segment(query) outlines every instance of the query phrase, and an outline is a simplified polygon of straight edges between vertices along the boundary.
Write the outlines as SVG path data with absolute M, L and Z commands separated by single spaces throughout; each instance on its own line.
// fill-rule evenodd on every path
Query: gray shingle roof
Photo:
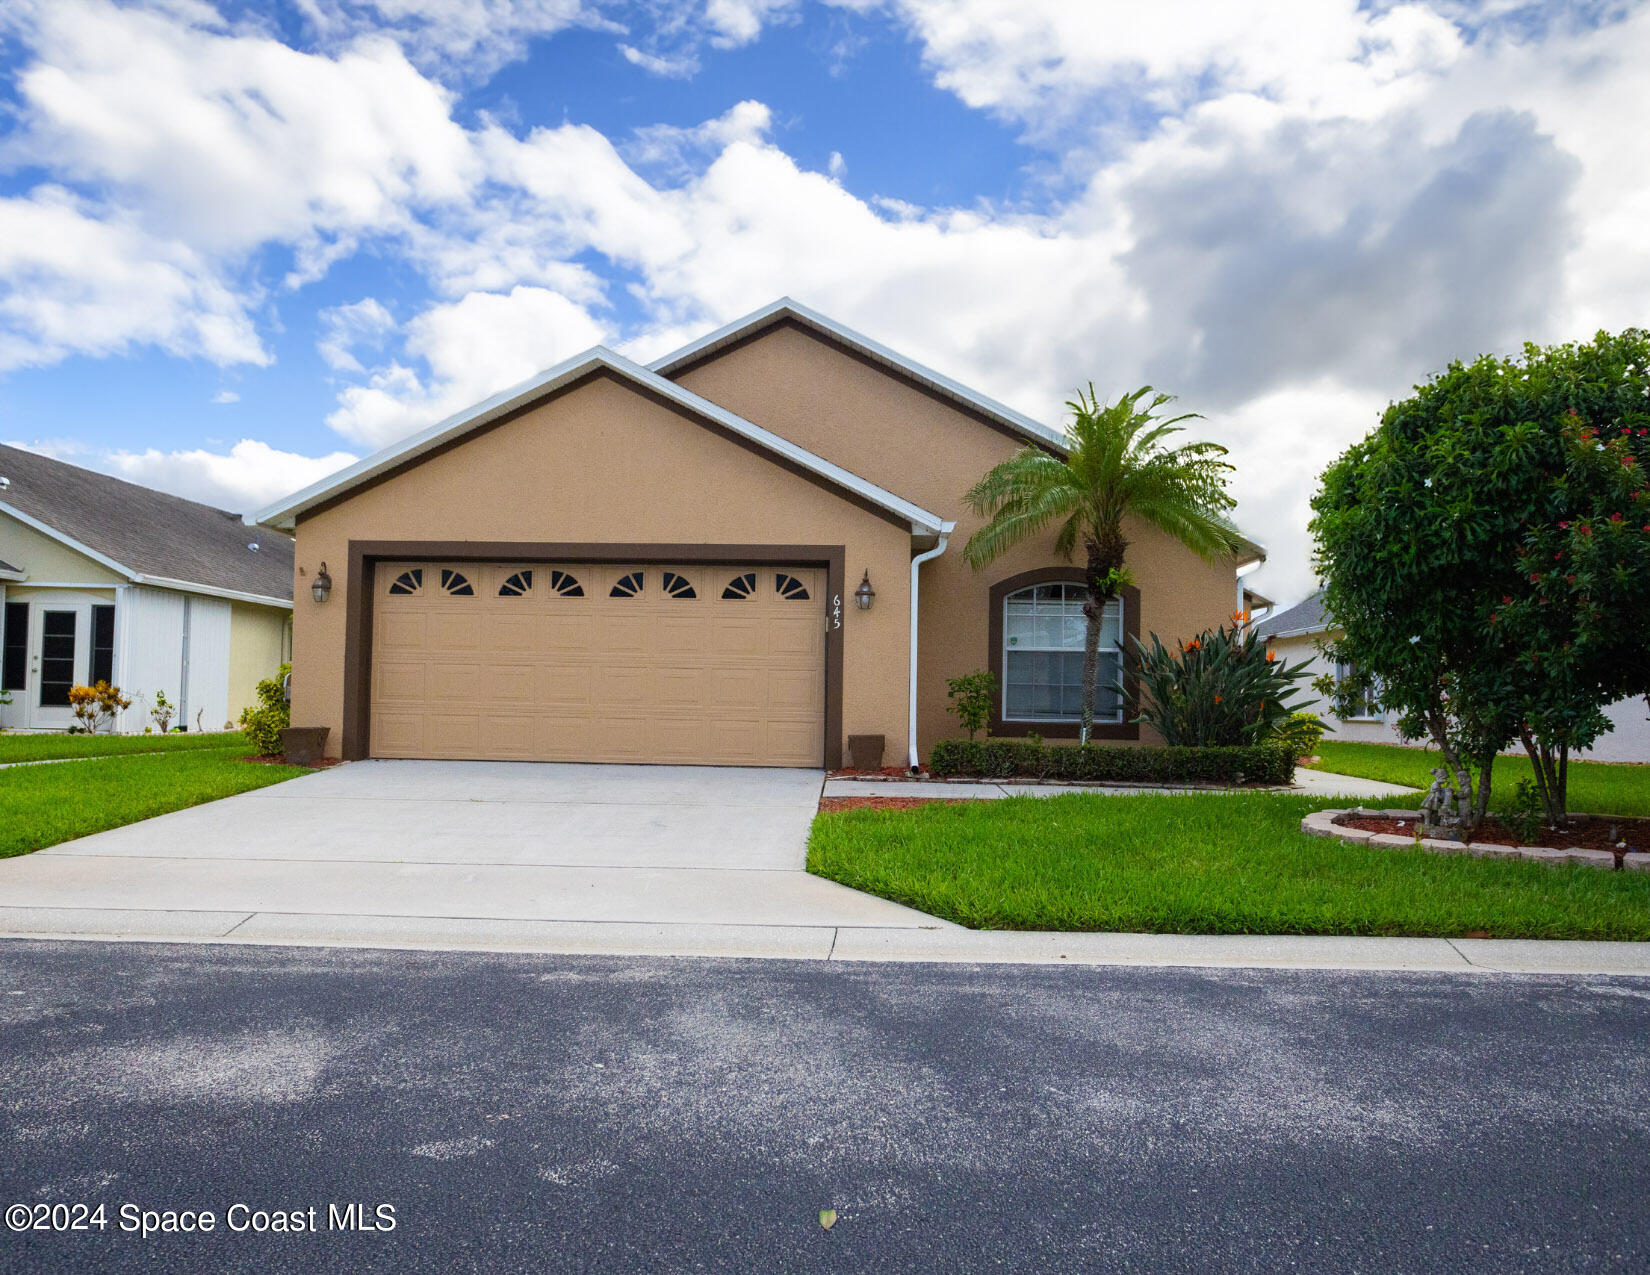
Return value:
M 1323 631 L 1331 626 L 1323 604 L 1323 591 L 1320 590 L 1296 605 L 1267 617 L 1261 623 L 1261 635 L 1266 638 Z
M 8 506 L 137 573 L 208 587 L 289 600 L 292 596 L 294 549 L 292 539 L 270 529 L 246 526 L 239 515 L 19 449 L 0 445 L 0 474 L 10 482 L 0 489 L 0 505 Z

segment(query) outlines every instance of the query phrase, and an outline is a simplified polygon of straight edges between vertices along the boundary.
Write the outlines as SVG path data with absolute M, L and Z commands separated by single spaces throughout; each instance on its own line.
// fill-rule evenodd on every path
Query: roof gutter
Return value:
M 139 574 L 134 577 L 135 584 L 273 607 L 288 610 L 293 610 L 293 599 L 251 593 L 164 577 Z
M 919 571 L 922 564 L 945 553 L 949 534 L 954 530 L 955 522 L 946 522 L 941 529 L 936 547 L 911 559 L 909 665 L 908 763 L 912 774 L 919 770 L 919 754 L 917 737 L 918 681 L 919 594 Z

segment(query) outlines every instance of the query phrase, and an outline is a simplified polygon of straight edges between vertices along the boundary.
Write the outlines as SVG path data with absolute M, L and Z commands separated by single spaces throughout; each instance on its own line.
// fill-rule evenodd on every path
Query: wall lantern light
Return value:
M 323 603 L 327 601 L 332 587 L 332 579 L 327 569 L 326 564 L 323 560 L 319 571 L 312 583 L 312 592 L 314 600 L 318 603 Z
M 875 596 L 875 592 L 869 580 L 868 568 L 866 569 L 862 581 L 854 593 L 855 604 L 861 611 L 868 611 L 872 607 Z

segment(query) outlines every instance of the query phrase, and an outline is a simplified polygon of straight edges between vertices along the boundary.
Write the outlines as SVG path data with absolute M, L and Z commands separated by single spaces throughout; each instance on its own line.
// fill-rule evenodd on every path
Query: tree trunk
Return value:
M 1085 572 L 1087 592 L 1083 607 L 1085 623 L 1080 742 L 1085 745 L 1091 741 L 1097 692 L 1098 646 L 1105 606 L 1114 594 L 1110 585 L 1112 573 L 1122 567 L 1127 544 L 1118 529 L 1103 538 L 1090 538 L 1086 543 L 1087 558 Z
M 1567 762 L 1567 746 L 1561 747 L 1560 756 L 1555 758 L 1553 748 L 1545 741 L 1536 739 L 1526 726 L 1520 728 L 1520 738 L 1532 765 L 1537 790 L 1550 828 L 1556 827 L 1564 821 L 1566 810 Z

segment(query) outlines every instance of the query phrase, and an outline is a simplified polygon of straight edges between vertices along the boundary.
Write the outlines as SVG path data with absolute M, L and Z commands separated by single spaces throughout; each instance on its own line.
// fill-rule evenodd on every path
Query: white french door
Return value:
M 31 729 L 65 729 L 75 722 L 67 695 L 71 686 L 89 681 L 92 625 L 92 604 L 88 602 L 41 600 L 30 605 L 30 619 L 28 683 L 23 698 Z

